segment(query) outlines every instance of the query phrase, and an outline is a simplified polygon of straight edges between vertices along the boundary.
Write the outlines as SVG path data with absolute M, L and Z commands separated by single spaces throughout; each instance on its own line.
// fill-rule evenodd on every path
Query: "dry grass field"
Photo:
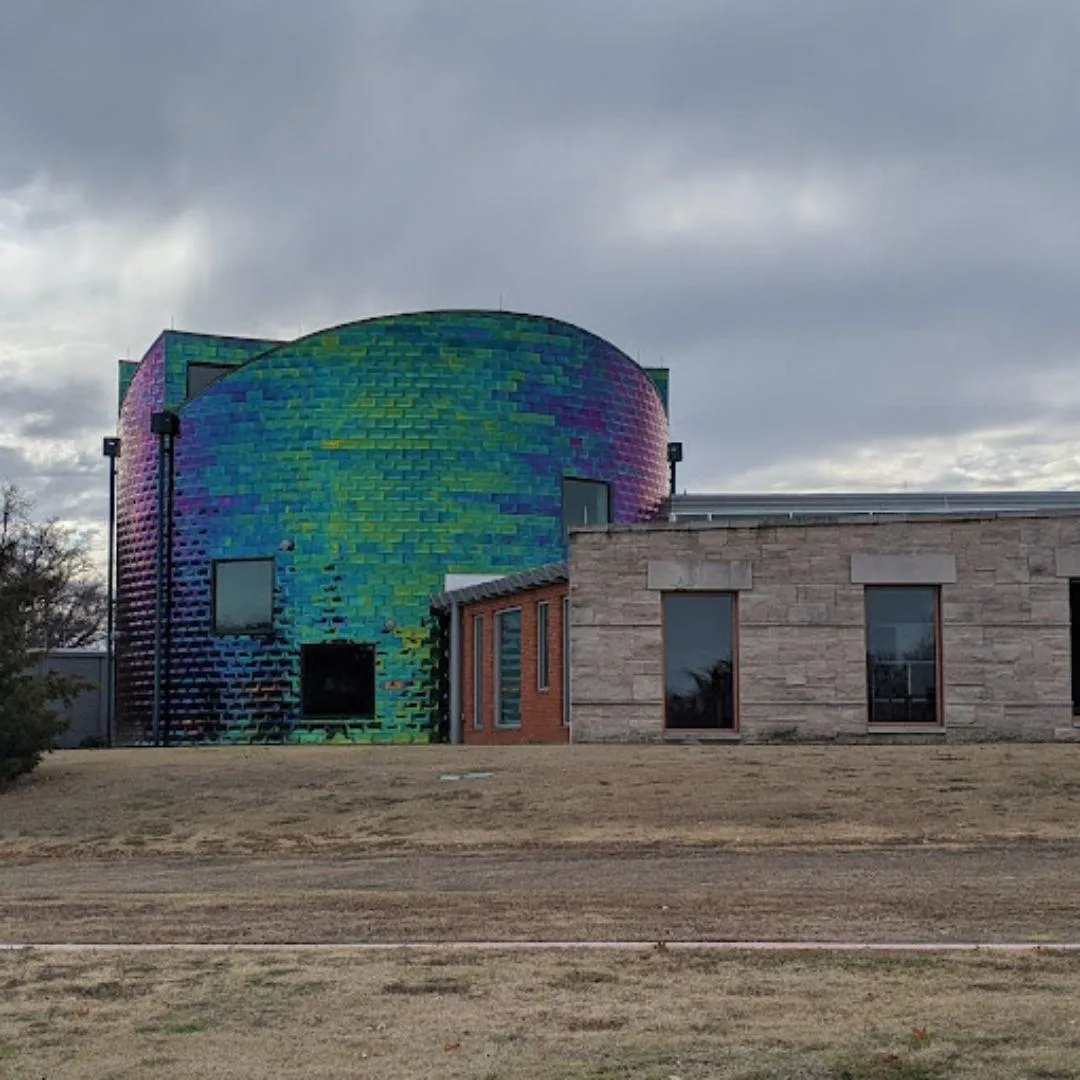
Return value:
M 292 1078 L 467 1078 L 471 1080 L 948 1080 L 1062 1080 L 1080 1075 L 1076 964 L 1068 957 L 683 954 L 670 951 L 640 955 L 587 952 L 555 955 L 455 954 L 378 955 L 270 953 L 67 956 L 28 954 L 0 955 L 0 1074 L 11 1080 L 178 1080 Z
M 673 939 L 929 941 L 1080 941 L 1080 747 L 998 745 L 969 747 L 798 747 L 242 748 L 63 752 L 50 756 L 39 771 L 0 795 L 0 942 L 268 942 Z M 1080 954 L 990 955 L 684 953 L 662 948 L 640 953 L 247 953 L 0 953 L 0 1078 L 426 1077 L 646 1080 L 943 1080 L 955 1077 L 1080 1078 Z M 491 772 L 483 779 L 442 779 L 469 772 Z
M 749 849 L 822 846 L 991 844 L 1074 840 L 1080 801 L 1080 745 L 997 745 L 962 747 L 715 747 L 547 746 L 498 748 L 432 747 L 271 747 L 59 752 L 48 758 L 39 771 L 4 796 L 0 818 L 0 857 L 150 855 L 362 854 L 383 851 L 670 844 Z M 445 781 L 439 776 L 467 771 L 493 771 L 488 781 Z

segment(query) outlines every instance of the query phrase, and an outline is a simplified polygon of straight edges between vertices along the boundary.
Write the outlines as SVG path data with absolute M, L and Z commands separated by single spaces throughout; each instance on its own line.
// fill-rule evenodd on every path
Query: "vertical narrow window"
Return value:
M 472 625 L 472 645 L 473 714 L 473 724 L 475 730 L 482 730 L 484 726 L 484 623 L 482 615 L 474 615 Z
M 736 729 L 735 698 L 735 607 L 733 594 L 688 593 L 666 593 L 663 598 L 663 621 L 666 727 L 680 729 Z
M 938 664 L 939 590 L 937 586 L 867 586 L 865 590 L 869 713 L 870 724 L 909 724 L 936 725 L 940 723 Z
M 537 660 L 537 690 L 546 692 L 549 688 L 549 604 L 545 601 L 539 601 L 536 606 L 536 638 Z
M 498 727 L 508 728 L 521 726 L 521 704 L 522 674 L 521 651 L 521 609 L 514 609 L 495 613 L 495 722 Z
M 571 664 L 570 659 L 570 605 L 569 596 L 565 596 L 562 603 L 562 662 L 563 676 L 562 680 L 563 690 L 563 725 L 569 725 L 571 712 L 570 685 Z
M 564 478 L 562 493 L 562 511 L 564 536 L 571 526 L 598 525 L 608 524 L 610 517 L 610 488 L 606 482 L 573 478 Z
M 1069 581 L 1070 634 L 1071 656 L 1071 673 L 1073 712 L 1073 717 L 1080 717 L 1080 578 Z

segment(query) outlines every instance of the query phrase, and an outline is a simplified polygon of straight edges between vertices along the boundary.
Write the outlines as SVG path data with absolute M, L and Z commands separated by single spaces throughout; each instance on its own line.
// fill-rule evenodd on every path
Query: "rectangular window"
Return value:
M 570 674 L 571 670 L 570 655 L 570 599 L 566 595 L 563 599 L 562 608 L 562 657 L 563 679 L 563 725 L 570 725 Z
M 605 482 L 575 478 L 564 478 L 562 494 L 562 511 L 564 536 L 571 526 L 588 525 L 602 525 L 610 522 L 610 486 Z
M 1069 580 L 1070 639 L 1071 651 L 1071 675 L 1073 711 L 1073 717 L 1080 717 L 1080 580 Z
M 869 715 L 870 724 L 903 724 L 936 725 L 940 723 L 938 665 L 939 611 L 939 588 L 935 586 L 867 586 L 865 590 Z
M 274 559 L 241 559 L 237 560 L 215 560 L 213 566 L 213 628 L 217 634 L 259 634 L 271 632 L 273 625 Z
M 541 600 L 536 606 L 537 687 L 538 691 L 547 691 L 549 687 L 549 603 Z
M 322 644 L 301 646 L 301 704 L 303 716 L 307 718 L 375 718 L 375 646 L 368 644 L 334 642 Z
M 186 397 L 189 399 L 197 395 L 218 377 L 236 369 L 231 365 L 223 365 L 208 363 L 189 363 L 187 370 L 187 376 Z
M 521 647 L 521 609 L 513 609 L 495 613 L 495 685 L 496 726 L 506 728 L 521 726 L 521 700 L 522 678 Z
M 484 621 L 482 615 L 475 615 L 473 619 L 473 722 L 474 730 L 482 730 L 484 726 L 484 683 L 483 674 L 484 654 L 483 645 Z
M 721 593 L 676 592 L 663 595 L 663 623 L 666 727 L 678 729 L 736 729 L 735 700 L 735 602 L 733 594 Z

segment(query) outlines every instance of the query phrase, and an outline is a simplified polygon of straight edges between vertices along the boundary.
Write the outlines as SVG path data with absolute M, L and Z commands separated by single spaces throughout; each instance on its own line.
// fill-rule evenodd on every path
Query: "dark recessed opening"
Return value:
M 304 718 L 323 718 L 340 717 L 372 719 L 375 714 L 375 646 L 346 642 L 301 646 L 302 711 Z
M 235 366 L 209 363 L 194 362 L 189 364 L 187 370 L 187 378 L 186 395 L 189 399 L 201 393 L 208 385 L 219 377 L 236 370 Z

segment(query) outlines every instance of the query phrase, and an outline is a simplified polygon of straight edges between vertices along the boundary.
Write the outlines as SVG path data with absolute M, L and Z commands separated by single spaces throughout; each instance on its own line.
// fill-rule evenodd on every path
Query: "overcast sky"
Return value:
M 504 307 L 561 317 L 597 332 L 645 363 L 672 367 L 673 435 L 687 446 L 679 484 L 700 491 L 1080 487 L 1080 5 L 1074 0 L 85 0 L 3 0 L 0 4 L 0 473 L 36 496 L 43 511 L 91 526 L 105 517 L 106 483 L 99 438 L 115 428 L 115 360 L 140 356 L 162 328 L 289 337 L 353 318 L 438 307 Z

